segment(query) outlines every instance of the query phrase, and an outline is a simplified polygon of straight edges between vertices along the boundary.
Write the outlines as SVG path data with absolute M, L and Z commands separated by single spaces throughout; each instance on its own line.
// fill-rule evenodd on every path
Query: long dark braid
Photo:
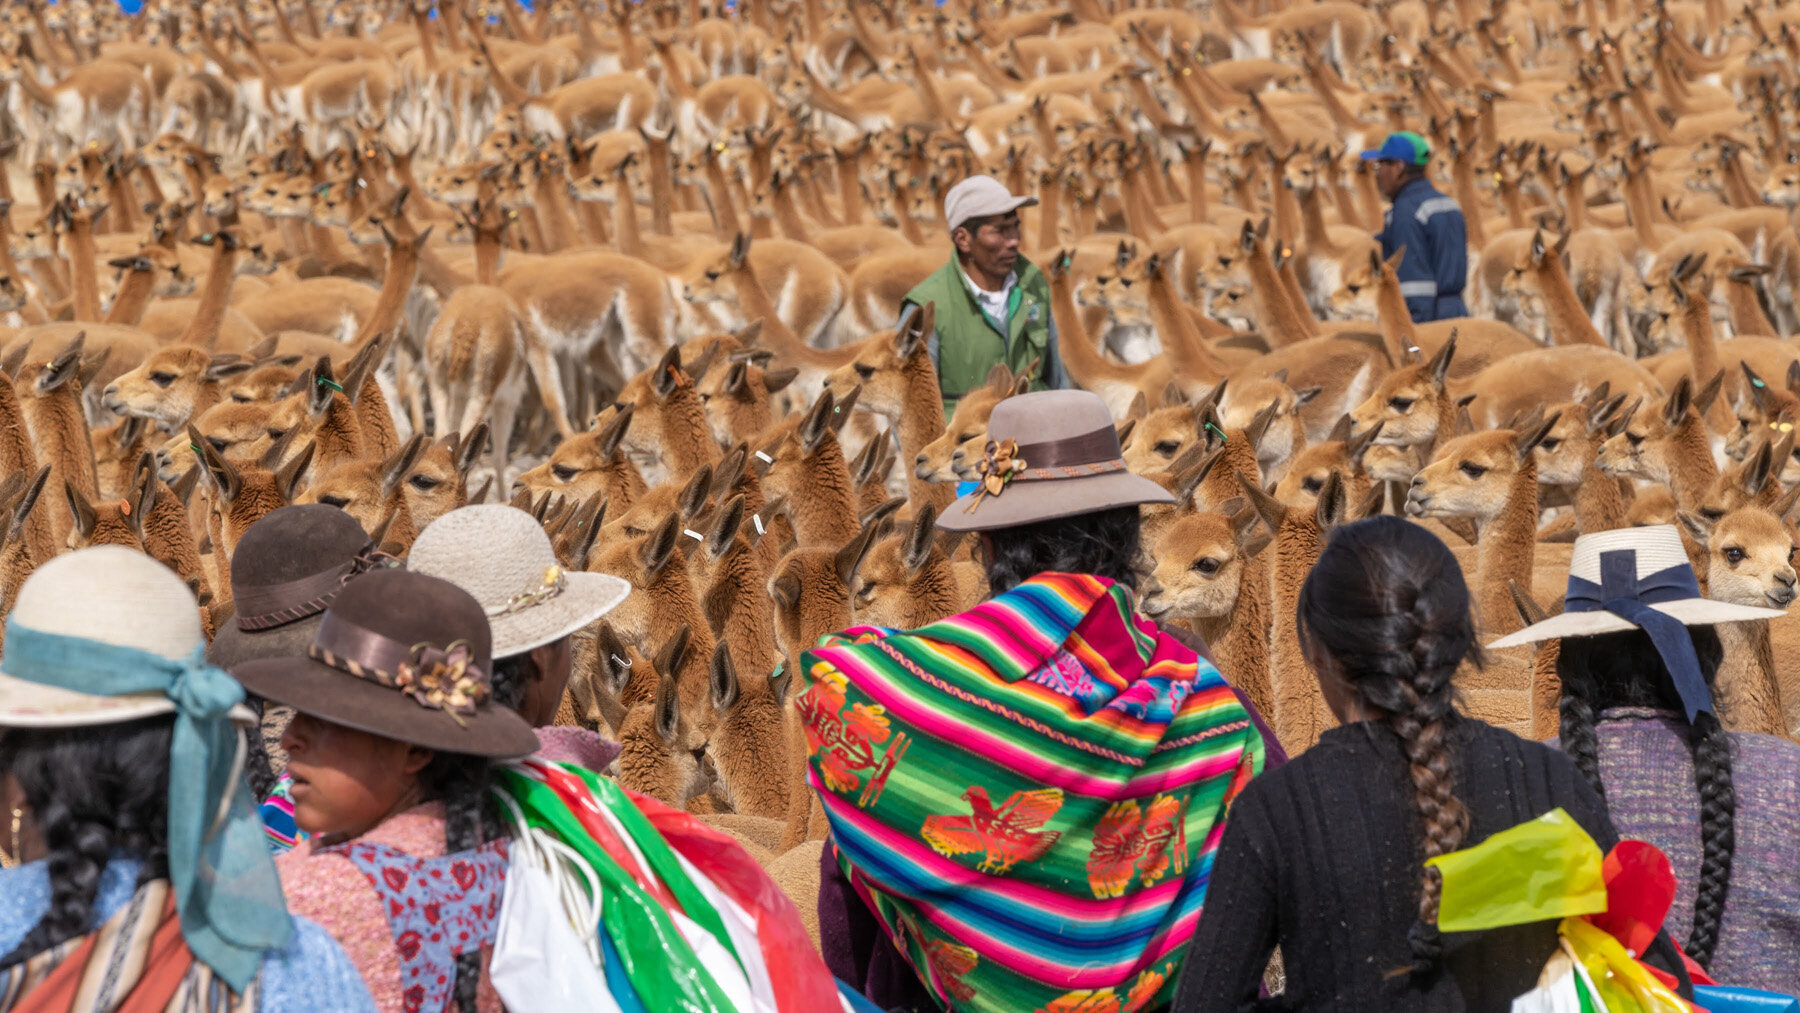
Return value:
M 246 737 L 246 748 L 244 773 L 255 798 L 259 803 L 269 798 L 279 779 L 268 753 L 265 722 L 269 720 L 269 704 L 263 698 L 246 693 L 245 704 L 258 716 L 258 723 Z
M 1560 736 L 1563 748 L 1602 796 L 1595 713 L 1610 707 L 1638 707 L 1678 710 L 1682 706 L 1661 656 L 1647 634 L 1633 630 L 1593 637 L 1563 640 L 1557 665 L 1563 686 Z M 1700 801 L 1702 858 L 1691 928 L 1684 949 L 1702 968 L 1711 965 L 1729 889 L 1735 844 L 1735 796 L 1729 738 L 1714 714 L 1700 713 L 1690 727 L 1688 739 Z M 1693 627 L 1689 630 L 1704 679 L 1711 685 L 1723 656 L 1721 641 L 1712 627 Z
M 0 969 L 8 968 L 89 931 L 101 875 L 113 850 L 129 851 L 144 860 L 140 883 L 166 876 L 168 760 L 174 718 L 165 716 L 103 728 L 10 730 L 0 737 L 0 771 L 10 772 L 20 785 L 47 850 L 51 897 L 47 912 L 10 953 L 0 956 Z
M 491 778 L 491 765 L 486 759 L 464 755 L 439 752 L 421 775 L 421 779 L 431 797 L 442 800 L 446 810 L 446 851 L 452 854 L 474 848 L 504 833 L 494 815 L 488 795 Z M 457 956 L 453 998 L 459 1013 L 476 1013 L 476 1000 L 482 973 L 482 956 L 478 949 Z
M 1428 859 L 1458 849 L 1469 829 L 1469 812 L 1455 791 L 1454 760 L 1447 731 L 1454 707 L 1453 673 L 1465 658 L 1483 661 L 1475 639 L 1468 592 L 1455 558 L 1444 544 L 1422 528 L 1394 517 L 1377 517 L 1337 529 L 1302 587 L 1297 609 L 1300 630 L 1310 656 L 1327 664 L 1389 724 L 1403 746 Z M 1442 943 L 1435 927 L 1442 882 L 1433 868 L 1422 873 L 1418 919 L 1407 937 L 1416 962 L 1408 971 L 1427 972 L 1442 956 Z

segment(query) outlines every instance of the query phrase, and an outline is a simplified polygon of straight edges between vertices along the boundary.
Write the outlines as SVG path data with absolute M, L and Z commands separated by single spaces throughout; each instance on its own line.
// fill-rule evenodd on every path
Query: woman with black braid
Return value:
M 1800 788 L 1800 745 L 1775 737 L 1724 731 L 1713 701 L 1713 681 L 1724 654 L 1714 624 L 1780 616 L 1773 610 L 1703 598 L 1676 529 L 1666 524 L 1595 533 L 1577 539 L 1564 612 L 1497 642 L 1499 646 L 1559 640 L 1558 669 L 1562 684 L 1560 743 L 1595 790 L 1602 793 L 1619 832 L 1658 846 L 1672 862 L 1678 889 L 1665 928 L 1719 982 L 1791 993 L 1800 990 Z
M 1677 896 L 1666 925 L 1692 958 L 1720 982 L 1788 993 L 1800 990 L 1800 820 L 1800 746 L 1777 737 L 1725 731 L 1714 714 L 1700 711 L 1689 724 L 1660 654 L 1644 632 L 1630 631 L 1562 641 L 1557 669 L 1562 680 L 1561 743 L 1593 786 L 1602 793 L 1622 834 L 1654 843 L 1671 858 L 1677 877 Z M 1689 633 L 1708 685 L 1723 657 L 1719 637 L 1710 627 L 1693 627 Z
M 1507 1011 L 1514 997 L 1530 989 L 1556 944 L 1553 922 L 1474 933 L 1439 935 L 1435 925 L 1440 884 L 1423 859 L 1479 843 L 1490 835 L 1562 806 L 1607 850 L 1617 841 L 1603 803 L 1565 755 L 1456 713 L 1452 677 L 1464 660 L 1480 664 L 1467 587 L 1452 552 L 1425 529 L 1398 518 L 1379 517 L 1337 529 L 1302 588 L 1297 614 L 1305 650 L 1326 702 L 1342 724 L 1289 764 L 1252 781 L 1232 807 L 1177 997 L 1177 1013 L 1258 1009 L 1258 987 L 1271 951 L 1279 945 L 1287 975 L 1285 992 L 1270 1009 Z

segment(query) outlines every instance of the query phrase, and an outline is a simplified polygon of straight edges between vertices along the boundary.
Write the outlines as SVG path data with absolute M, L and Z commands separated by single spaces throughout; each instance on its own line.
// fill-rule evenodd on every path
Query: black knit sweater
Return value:
M 1431 973 L 1390 975 L 1414 962 L 1407 936 L 1417 917 L 1423 834 L 1399 738 L 1384 724 L 1367 722 L 1327 730 L 1313 749 L 1251 782 L 1231 807 L 1198 929 L 1182 971 L 1175 1009 L 1179 1013 L 1257 1009 L 1427 1011 L 1508 1011 L 1514 997 L 1535 987 L 1537 975 L 1556 946 L 1554 922 L 1443 936 L 1444 958 Z M 1564 754 L 1471 719 L 1453 718 L 1449 730 L 1458 795 L 1469 809 L 1471 825 L 1464 847 L 1561 806 L 1607 851 L 1618 839 L 1604 804 Z M 1258 984 L 1273 947 L 1279 944 L 1287 977 L 1284 997 L 1257 1003 Z

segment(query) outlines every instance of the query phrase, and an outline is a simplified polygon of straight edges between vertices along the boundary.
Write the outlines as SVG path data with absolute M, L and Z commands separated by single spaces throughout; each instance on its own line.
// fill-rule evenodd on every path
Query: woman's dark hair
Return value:
M 12 951 L 0 957 L 0 969 L 9 968 L 89 931 L 100 878 L 112 851 L 126 851 L 144 860 L 139 883 L 167 877 L 167 818 L 170 747 L 174 717 L 164 716 L 104 727 L 9 730 L 0 736 L 0 769 L 17 779 L 47 849 L 51 896 L 48 910 Z
M 1560 743 L 1592 786 L 1605 797 L 1599 766 L 1596 713 L 1612 707 L 1639 707 L 1678 711 L 1684 709 L 1659 652 L 1646 632 L 1635 630 L 1561 641 L 1557 669 L 1562 682 Z M 1702 968 L 1711 965 L 1729 887 L 1735 840 L 1735 804 L 1731 751 L 1726 733 L 1714 713 L 1701 712 L 1691 724 L 1688 739 L 1701 806 L 1702 858 L 1691 928 L 1684 949 Z M 1704 679 L 1711 686 L 1724 653 L 1715 629 L 1701 626 L 1688 628 Z
M 1042 572 L 1060 572 L 1089 574 L 1107 578 L 1136 590 L 1147 570 L 1141 547 L 1141 526 L 1139 508 L 1134 505 L 994 530 L 987 533 L 991 547 L 986 565 L 991 595 L 1000 595 Z
M 489 796 L 492 773 L 491 762 L 484 758 L 438 751 L 419 776 L 427 800 L 443 800 L 446 812 L 446 852 L 452 854 L 473 849 L 506 833 Z M 459 1013 L 476 1013 L 476 997 L 482 973 L 482 958 L 479 950 L 472 950 L 457 957 L 453 997 Z
M 493 704 L 515 711 L 524 699 L 528 684 L 540 676 L 537 667 L 531 658 L 531 652 L 527 651 L 494 660 L 492 666 L 491 691 Z
M 1303 585 L 1296 610 L 1301 640 L 1330 657 L 1347 686 L 1378 713 L 1401 739 L 1414 792 L 1414 805 L 1424 828 L 1424 857 L 1443 855 L 1460 847 L 1469 827 L 1469 813 L 1455 792 L 1453 761 L 1446 727 L 1453 713 L 1452 677 L 1464 658 L 1483 661 L 1470 612 L 1470 596 L 1458 564 L 1450 549 L 1425 529 L 1396 517 L 1383 516 L 1337 528 Z M 1442 956 L 1442 943 L 1435 928 L 1442 881 L 1434 868 L 1422 876 L 1418 921 L 1407 936 L 1416 960 L 1412 971 L 1426 971 Z
M 271 734 L 278 740 L 281 730 L 272 728 L 263 723 L 269 719 L 269 705 L 264 698 L 246 692 L 244 704 L 257 715 L 258 721 L 252 733 L 247 736 L 244 773 L 256 801 L 260 803 L 266 801 L 275 788 L 280 775 L 275 771 L 268 749 Z

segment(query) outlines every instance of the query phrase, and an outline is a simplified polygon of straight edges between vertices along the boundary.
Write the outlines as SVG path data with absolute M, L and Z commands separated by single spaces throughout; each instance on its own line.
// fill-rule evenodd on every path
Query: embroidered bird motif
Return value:
M 1060 837 L 1060 831 L 1039 830 L 1062 807 L 1063 795 L 1061 789 L 1040 789 L 1013 793 L 997 809 L 982 786 L 970 786 L 961 796 L 972 808 L 972 815 L 931 815 L 924 820 L 921 836 L 939 853 L 949 856 L 979 852 L 984 854 L 977 871 L 1004 874 L 1020 862 L 1032 862 L 1043 856 Z
M 1141 875 L 1144 886 L 1151 886 L 1168 871 L 1172 860 L 1178 873 L 1185 865 L 1185 848 L 1172 857 L 1168 848 L 1177 836 L 1182 805 L 1175 797 L 1164 795 L 1155 798 L 1144 811 L 1135 799 L 1116 803 L 1106 811 L 1094 833 L 1092 850 L 1086 864 L 1091 889 L 1097 898 L 1116 898 L 1122 896 L 1135 875 Z
M 938 939 L 926 939 L 923 946 L 930 972 L 943 993 L 960 1002 L 966 1002 L 976 996 L 976 990 L 961 979 L 974 970 L 979 960 L 979 954 L 974 949 Z

